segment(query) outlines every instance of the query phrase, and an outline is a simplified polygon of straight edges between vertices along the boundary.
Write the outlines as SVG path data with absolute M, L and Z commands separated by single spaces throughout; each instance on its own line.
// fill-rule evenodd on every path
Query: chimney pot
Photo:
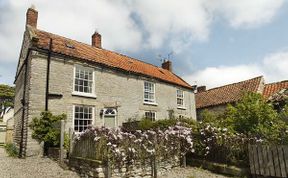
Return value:
M 172 72 L 172 62 L 168 60 L 165 60 L 162 64 L 162 68 L 167 70 L 171 72 Z
M 95 32 L 92 36 L 92 46 L 99 48 L 102 48 L 101 41 L 101 35 L 97 32 Z
M 199 86 L 198 88 L 197 86 L 197 91 L 198 93 L 203 92 L 207 91 L 206 90 L 206 86 Z
M 29 25 L 32 27 L 37 28 L 38 13 L 37 9 L 36 11 L 34 6 L 32 6 L 29 8 L 28 9 L 26 13 L 26 26 Z

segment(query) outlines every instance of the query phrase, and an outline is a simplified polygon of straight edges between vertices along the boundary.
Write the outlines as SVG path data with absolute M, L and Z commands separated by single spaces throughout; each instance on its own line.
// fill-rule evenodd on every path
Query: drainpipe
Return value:
M 52 38 L 50 38 L 49 48 L 48 53 L 47 63 L 46 78 L 46 88 L 45 103 L 45 111 L 48 111 L 48 104 L 49 90 L 49 86 L 50 70 L 51 57 L 52 45 Z

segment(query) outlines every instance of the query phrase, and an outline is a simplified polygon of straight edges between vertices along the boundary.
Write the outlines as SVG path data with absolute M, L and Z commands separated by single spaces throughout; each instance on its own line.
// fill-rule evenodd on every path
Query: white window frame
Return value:
M 91 124 L 92 126 L 94 125 L 95 115 L 95 107 L 90 105 L 84 105 L 78 104 L 80 105 L 77 104 L 73 105 L 73 114 L 72 112 L 73 116 L 72 119 L 73 117 L 72 125 L 73 131 L 76 133 L 82 133 L 78 131 L 75 131 L 75 108 L 76 106 L 81 107 L 91 107 L 92 109 L 92 120 Z
M 82 66 L 77 64 L 78 65 L 74 65 L 74 69 L 73 82 L 73 90 L 72 95 L 81 96 L 87 97 L 96 98 L 95 89 L 95 70 L 93 68 L 87 67 Z M 85 71 L 85 70 L 92 71 L 92 93 L 88 93 L 84 92 L 75 91 L 75 85 L 76 69 L 79 68 Z
M 182 109 L 186 109 L 185 107 L 185 103 L 184 100 L 185 102 L 184 98 L 185 100 L 184 90 L 178 89 L 176 91 L 176 100 L 177 108 Z M 178 99 L 181 99 L 182 101 L 182 105 L 180 104 L 178 104 Z M 182 92 L 182 96 L 181 98 L 178 94 L 178 91 Z
M 144 118 L 146 119 L 151 119 L 149 118 L 146 117 L 146 113 L 154 113 L 155 117 L 154 116 L 154 120 L 153 119 L 152 117 L 151 120 L 154 121 L 155 121 L 157 120 L 157 112 L 155 111 L 145 111 L 144 114 Z
M 118 127 L 117 113 L 118 113 L 116 109 L 114 108 L 105 108 L 103 109 L 102 120 L 103 120 L 102 125 L 105 126 L 105 116 L 114 116 L 115 118 L 115 127 Z M 105 113 L 107 110 L 108 109 L 113 109 L 115 112 L 115 114 L 111 115 L 105 115 Z
M 157 105 L 156 100 L 156 84 L 152 82 L 146 81 L 144 81 L 143 86 L 143 100 L 144 104 Z M 145 95 L 146 92 L 150 93 L 148 94 L 153 94 L 154 98 L 154 100 L 150 101 L 144 101 L 146 100 Z M 151 91 L 145 90 L 145 85 L 146 83 L 149 84 L 153 85 L 153 91 Z

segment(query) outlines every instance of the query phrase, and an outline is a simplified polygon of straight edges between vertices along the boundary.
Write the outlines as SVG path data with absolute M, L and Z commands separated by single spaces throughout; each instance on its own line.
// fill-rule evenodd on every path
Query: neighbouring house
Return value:
M 10 107 L 9 107 L 7 108 L 6 108 L 3 114 L 2 119 L 3 117 L 3 122 L 6 123 L 8 122 L 6 121 L 13 119 L 14 113 L 14 108 Z
M 284 80 L 286 81 L 282 81 L 273 83 L 266 84 L 263 93 L 263 95 L 265 99 L 271 102 L 273 102 L 274 108 L 279 112 L 283 109 L 286 104 L 288 104 L 288 80 Z
M 234 104 L 241 99 L 245 92 L 253 92 L 262 94 L 264 98 L 268 101 L 273 98 L 277 95 L 277 96 L 288 89 L 288 81 L 284 81 L 266 84 L 265 84 L 263 76 L 259 76 L 248 80 L 243 81 L 214 88 L 207 90 L 205 86 L 197 87 L 196 99 L 197 119 L 201 121 L 201 113 L 205 110 L 207 110 L 217 114 L 220 114 L 224 112 L 228 104 Z
M 42 111 L 48 110 L 55 114 L 60 114 L 65 113 L 67 116 L 66 129 L 73 128 L 75 132 L 80 132 L 86 129 L 89 125 L 115 127 L 120 126 L 130 118 L 139 119 L 144 117 L 154 120 L 163 119 L 172 117 L 183 117 L 196 119 L 196 111 L 194 91 L 194 87 L 190 85 L 178 76 L 172 72 L 172 65 L 171 61 L 164 61 L 161 68 L 144 62 L 118 53 L 103 49 L 101 43 L 102 39 L 99 33 L 92 34 L 92 44 L 86 44 L 54 34 L 37 29 L 38 12 L 32 8 L 28 8 L 26 15 L 26 29 L 24 33 L 22 47 L 21 51 L 15 79 L 16 90 L 15 101 L 15 132 L 14 141 L 20 147 L 20 157 L 36 154 L 40 151 L 39 144 L 31 138 L 31 131 L 28 125 L 33 117 L 38 117 Z
M 4 144 L 11 143 L 13 142 L 13 138 L 14 122 L 14 109 L 12 107 L 8 107 L 4 109 L 4 106 L 3 108 L 3 112 L 1 114 L 2 122 L 0 122 L 0 145 Z

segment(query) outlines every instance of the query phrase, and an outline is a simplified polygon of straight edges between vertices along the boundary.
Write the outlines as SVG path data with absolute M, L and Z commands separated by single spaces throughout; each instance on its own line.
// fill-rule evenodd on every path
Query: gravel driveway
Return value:
M 168 171 L 164 174 L 158 177 L 161 178 L 232 178 L 226 176 L 213 173 L 209 171 L 194 167 L 187 167 L 185 168 L 175 168 L 169 171 Z
M 4 149 L 0 146 L 0 178 L 79 178 L 79 175 L 76 173 L 68 170 L 64 170 L 55 162 L 48 158 L 34 157 L 29 157 L 25 159 L 22 159 L 7 157 Z M 215 174 L 205 170 L 197 168 L 191 167 L 185 168 L 175 168 L 172 170 L 168 171 L 163 175 L 159 176 L 159 178 L 229 178 L 222 175 Z
M 22 159 L 7 157 L 3 148 L 1 146 L 0 148 L 0 177 L 3 178 L 79 178 L 79 176 L 75 173 L 71 171 L 67 170 L 63 170 L 62 168 L 58 166 L 58 164 L 50 159 L 46 158 L 37 158 L 37 157 Z

